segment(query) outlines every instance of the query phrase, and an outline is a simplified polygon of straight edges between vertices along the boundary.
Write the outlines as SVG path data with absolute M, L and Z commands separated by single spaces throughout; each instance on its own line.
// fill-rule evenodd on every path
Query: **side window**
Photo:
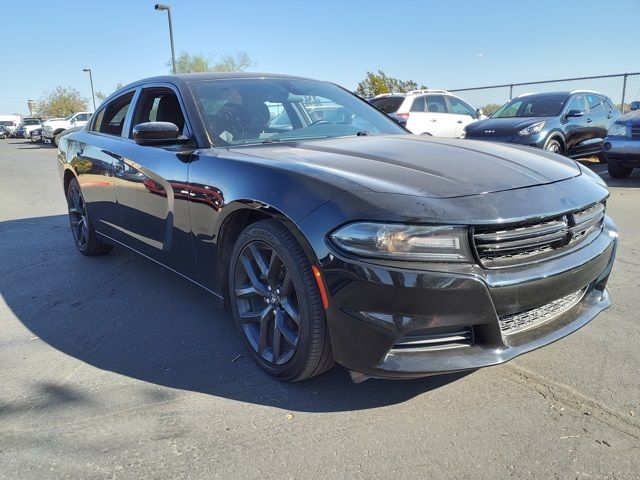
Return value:
M 465 115 L 474 116 L 476 111 L 472 107 L 462 100 L 452 96 L 448 97 L 451 113 L 461 115 Z
M 449 113 L 446 104 L 445 98 L 440 95 L 431 95 L 426 97 L 427 111 L 431 113 Z
M 603 104 L 602 99 L 599 95 L 593 94 L 587 94 L 586 97 L 588 102 L 589 110 L 595 113 L 600 113 L 604 112 L 604 108 Z
M 131 92 L 115 99 L 99 111 L 91 129 L 93 131 L 110 135 L 121 136 L 129 107 L 135 92 Z
M 89 117 L 89 114 L 83 113 L 84 114 L 80 114 L 76 117 L 76 121 L 87 121 Z
M 422 97 L 418 97 L 414 98 L 413 102 L 410 109 L 411 112 L 424 112 L 426 111 L 425 102 L 425 98 L 423 95 Z
M 574 95 L 576 96 L 572 97 L 566 109 L 566 113 L 572 110 L 576 110 L 585 112 L 587 111 L 585 101 L 585 99 L 583 95 Z
M 152 87 L 143 90 L 138 103 L 132 124 L 132 127 L 140 123 L 151 122 L 169 122 L 175 124 L 182 133 L 184 133 L 185 119 L 183 112 L 176 94 L 172 89 L 164 87 Z
M 290 117 L 283 104 L 278 102 L 266 102 L 270 117 L 267 126 L 268 130 L 277 131 L 292 130 L 293 126 Z

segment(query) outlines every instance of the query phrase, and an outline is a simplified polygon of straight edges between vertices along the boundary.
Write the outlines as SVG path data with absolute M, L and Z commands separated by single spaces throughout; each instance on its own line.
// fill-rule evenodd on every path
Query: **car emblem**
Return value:
M 490 134 L 495 133 L 495 130 L 485 130 L 484 133 Z

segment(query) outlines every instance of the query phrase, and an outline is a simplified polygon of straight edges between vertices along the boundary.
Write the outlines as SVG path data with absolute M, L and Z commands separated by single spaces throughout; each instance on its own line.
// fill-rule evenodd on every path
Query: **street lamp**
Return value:
M 93 110 L 94 112 L 96 108 L 95 101 L 95 97 L 93 84 L 92 77 L 92 73 L 91 69 L 87 68 L 85 68 L 84 67 L 83 72 L 88 72 L 90 77 L 91 88 L 93 105 Z
M 171 49 L 172 59 L 172 68 L 173 74 L 176 74 L 176 66 L 174 46 L 172 27 L 171 10 L 169 6 L 164 4 L 156 4 L 154 8 L 158 11 L 166 10 L 168 15 L 169 30 L 170 36 Z

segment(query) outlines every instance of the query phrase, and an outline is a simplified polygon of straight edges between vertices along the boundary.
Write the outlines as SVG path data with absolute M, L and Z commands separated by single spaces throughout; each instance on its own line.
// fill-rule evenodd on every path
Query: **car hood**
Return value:
M 518 117 L 516 118 L 489 118 L 472 123 L 466 127 L 466 131 L 467 135 L 471 134 L 484 135 L 490 135 L 511 134 L 516 133 L 526 127 L 541 121 L 549 120 L 550 117 L 528 117 L 526 118 Z
M 580 175 L 580 168 L 571 160 L 535 149 L 467 140 L 439 139 L 414 135 L 390 135 L 386 136 L 367 136 L 292 143 L 229 148 L 231 152 L 258 157 L 258 161 L 277 162 L 278 167 L 317 176 L 319 180 L 326 180 L 328 176 L 337 176 L 375 192 L 404 194 L 438 198 L 451 198 L 509 190 L 556 182 Z

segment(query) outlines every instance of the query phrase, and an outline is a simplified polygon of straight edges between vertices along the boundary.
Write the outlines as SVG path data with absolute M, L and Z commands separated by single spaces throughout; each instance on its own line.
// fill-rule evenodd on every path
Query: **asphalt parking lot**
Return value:
M 305 383 L 290 385 L 277 383 L 252 364 L 230 319 L 203 291 L 167 271 L 120 248 L 101 258 L 84 258 L 74 249 L 57 171 L 55 149 L 9 138 L 0 142 L 0 478 L 391 478 L 587 478 L 636 479 L 640 469 L 640 170 L 624 181 L 612 181 L 603 165 L 589 164 L 612 186 L 608 210 L 620 229 L 620 249 L 610 284 L 613 306 L 573 336 L 503 365 L 465 374 L 412 381 L 370 381 L 354 385 L 342 367 Z

